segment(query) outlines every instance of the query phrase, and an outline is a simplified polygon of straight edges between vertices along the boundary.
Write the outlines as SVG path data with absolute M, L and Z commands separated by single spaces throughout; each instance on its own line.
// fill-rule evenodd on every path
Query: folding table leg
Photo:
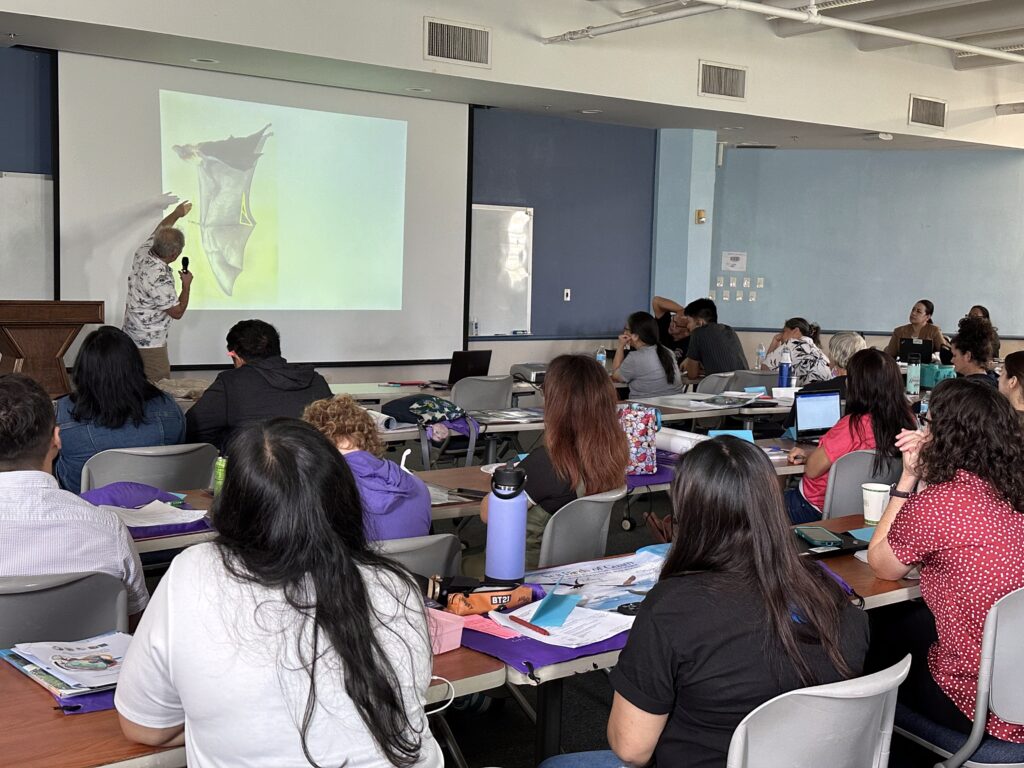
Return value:
M 546 758 L 560 753 L 561 745 L 561 727 L 563 688 L 563 679 L 557 679 L 540 684 L 537 689 L 537 725 L 535 747 L 535 762 L 538 764 Z

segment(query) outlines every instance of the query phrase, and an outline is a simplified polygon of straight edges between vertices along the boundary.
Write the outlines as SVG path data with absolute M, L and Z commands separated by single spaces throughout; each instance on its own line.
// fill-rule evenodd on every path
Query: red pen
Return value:
M 550 633 L 546 629 L 542 628 L 514 615 L 508 615 L 511 621 L 533 631 L 545 636 L 550 636 Z

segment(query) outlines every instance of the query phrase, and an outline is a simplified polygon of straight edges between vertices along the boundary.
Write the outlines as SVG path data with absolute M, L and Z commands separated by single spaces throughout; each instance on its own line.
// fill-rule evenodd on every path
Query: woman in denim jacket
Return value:
M 78 354 L 72 374 L 75 392 L 59 399 L 56 404 L 56 417 L 61 447 L 55 466 L 55 473 L 62 487 L 79 494 L 81 472 L 86 461 L 96 453 L 113 448 L 171 445 L 183 443 L 185 432 L 184 416 L 174 400 L 146 380 L 142 360 L 134 343 L 123 331 L 111 326 L 103 326 L 87 336 Z

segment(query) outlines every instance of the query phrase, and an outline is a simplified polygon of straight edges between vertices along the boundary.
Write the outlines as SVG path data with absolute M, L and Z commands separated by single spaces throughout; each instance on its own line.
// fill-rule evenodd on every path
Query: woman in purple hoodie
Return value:
M 423 481 L 383 457 L 384 447 L 372 418 L 349 395 L 341 395 L 316 401 L 305 408 L 303 419 L 315 427 L 337 446 L 355 477 L 362 501 L 365 532 L 369 540 L 383 540 L 428 535 L 431 524 L 431 510 L 429 493 Z

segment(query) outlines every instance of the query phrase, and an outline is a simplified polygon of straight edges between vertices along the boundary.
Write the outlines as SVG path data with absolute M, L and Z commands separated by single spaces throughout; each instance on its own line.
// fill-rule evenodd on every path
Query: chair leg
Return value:
M 519 689 L 519 687 L 506 682 L 505 689 L 513 700 L 517 703 L 532 723 L 536 724 L 537 720 L 537 716 L 536 712 Z
M 458 745 L 453 733 L 443 714 L 438 714 L 429 716 L 429 721 L 435 736 L 440 745 L 447 750 L 453 762 L 457 768 L 468 768 L 468 764 Z

